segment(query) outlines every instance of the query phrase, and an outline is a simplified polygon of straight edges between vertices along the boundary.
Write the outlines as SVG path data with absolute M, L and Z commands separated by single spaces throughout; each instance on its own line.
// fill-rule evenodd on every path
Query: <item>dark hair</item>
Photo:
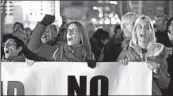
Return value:
M 7 41 L 9 39 L 13 39 L 15 41 L 17 48 L 22 47 L 22 50 L 19 54 L 19 55 L 23 53 L 26 58 L 31 60 L 38 61 L 45 61 L 47 60 L 43 58 L 38 56 L 28 49 L 27 47 L 22 40 L 21 40 L 17 37 L 11 34 L 6 34 L 5 36 L 5 40 L 3 40 L 3 42 Z
M 21 26 L 24 31 L 24 27 L 22 23 L 20 22 L 15 22 L 13 26 L 14 29 L 14 26 L 18 24 L 21 25 Z
M 121 31 L 121 26 L 122 25 L 118 24 L 116 26 L 115 24 L 114 33 L 115 34 L 117 34 L 117 31 L 115 30 L 120 29 Z
M 101 28 L 100 28 L 98 29 L 97 29 L 95 33 L 94 32 L 93 37 L 97 38 L 95 39 L 101 39 L 99 40 L 104 39 L 102 40 L 109 38 L 109 32 L 106 31 Z

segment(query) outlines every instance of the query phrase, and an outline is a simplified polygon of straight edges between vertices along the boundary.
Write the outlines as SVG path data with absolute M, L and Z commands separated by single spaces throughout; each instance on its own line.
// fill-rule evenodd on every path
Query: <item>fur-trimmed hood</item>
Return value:
M 150 42 L 148 45 L 147 50 L 146 57 L 155 57 L 160 56 L 164 59 L 168 57 L 168 53 L 164 45 L 163 44 Z M 139 54 L 142 59 L 143 57 L 142 52 L 140 47 L 139 46 L 134 44 L 133 44 L 131 41 L 129 46 L 133 48 L 133 50 L 134 48 L 137 53 L 138 54 Z

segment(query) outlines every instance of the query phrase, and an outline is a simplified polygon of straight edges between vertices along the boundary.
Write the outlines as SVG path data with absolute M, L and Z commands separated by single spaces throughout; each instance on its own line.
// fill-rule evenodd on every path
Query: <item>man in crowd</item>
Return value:
M 121 29 L 122 31 L 123 32 L 118 32 L 115 37 L 111 39 L 108 43 L 106 47 L 108 47 L 105 49 L 109 51 L 106 51 L 104 61 L 111 62 L 116 61 L 120 53 L 123 49 L 127 48 L 128 44 L 130 41 L 132 34 L 133 27 L 136 19 L 137 19 L 138 15 L 137 14 L 132 12 L 130 12 L 126 13 L 126 14 L 122 16 L 121 21 L 121 28 L 117 27 L 116 30 L 119 29 L 117 30 Z
M 30 38 L 30 40 L 28 44 L 28 48 L 33 52 L 40 56 L 41 57 L 45 58 L 49 61 L 53 61 L 53 54 L 58 47 L 60 45 L 57 42 L 57 35 L 59 30 L 57 30 L 56 26 L 51 24 L 54 22 L 55 18 L 55 16 L 49 15 L 45 15 L 45 16 L 41 22 L 38 22 Z
M 167 47 L 173 46 L 172 45 L 170 38 L 171 39 L 169 36 L 171 35 L 168 30 L 168 17 L 166 15 L 162 14 L 161 15 L 157 15 L 155 18 L 156 23 L 155 21 L 156 33 L 155 34 L 157 39 L 157 43 L 158 42 L 163 44 Z
M 173 38 L 171 38 L 171 36 L 173 37 L 173 31 L 172 33 L 171 26 L 171 22 L 169 22 L 168 17 L 166 15 L 162 14 L 161 15 L 157 15 L 155 18 L 156 22 L 155 23 L 156 30 L 157 30 L 155 34 L 157 39 L 157 42 L 162 44 L 166 46 L 168 49 L 172 50 L 173 46 L 173 42 L 170 41 L 173 41 Z M 172 66 L 173 62 L 173 56 L 171 51 L 169 52 L 170 54 L 168 58 L 167 57 L 168 67 L 168 72 L 170 73 L 171 77 L 171 81 L 169 86 L 168 89 L 164 90 L 163 91 L 163 95 L 168 96 L 171 94 L 173 94 L 172 90 L 173 86 L 173 81 L 172 83 L 173 75 L 173 64 Z
M 105 46 L 109 39 L 109 32 L 106 31 L 101 28 L 100 28 L 96 30 L 96 33 L 95 31 L 93 35 L 90 39 L 90 42 L 92 50 L 92 51 L 94 54 L 96 61 L 103 61 L 104 54 L 104 50 Z

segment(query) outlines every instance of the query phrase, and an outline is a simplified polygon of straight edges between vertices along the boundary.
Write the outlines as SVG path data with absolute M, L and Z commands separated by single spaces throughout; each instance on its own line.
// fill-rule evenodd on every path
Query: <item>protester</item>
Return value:
M 77 62 L 84 62 L 88 60 L 92 60 L 93 58 L 92 54 L 91 47 L 88 37 L 87 33 L 84 27 L 81 23 L 77 22 L 70 22 L 72 23 L 68 23 L 66 29 L 67 29 L 66 32 L 67 32 L 66 35 L 66 41 L 67 39 L 66 43 L 62 43 L 57 49 L 54 53 L 53 56 L 54 60 L 56 61 L 60 61 Z
M 13 33 L 15 33 L 21 30 L 24 30 L 24 28 L 23 24 L 19 22 L 15 22 L 13 26 Z
M 122 31 L 124 35 L 124 41 L 122 45 L 123 49 L 124 48 L 128 47 L 123 45 L 128 45 L 129 41 L 130 42 L 132 34 L 132 32 L 134 25 L 135 22 L 138 17 L 138 14 L 131 12 L 130 12 L 126 13 L 126 14 L 122 16 L 121 21 L 121 25 Z
M 5 41 L 4 48 L 4 54 L 2 58 L 2 61 L 5 62 L 26 62 L 24 61 L 29 60 L 37 61 L 44 60 L 44 61 L 47 59 L 44 59 L 40 57 L 39 57 L 30 51 L 26 46 L 23 41 L 18 38 L 18 37 L 11 35 L 13 34 L 8 34 L 5 36 L 4 43 Z
M 163 90 L 163 95 L 166 96 L 171 96 L 172 93 L 173 95 L 173 90 L 172 92 L 173 86 L 173 80 L 172 82 L 173 78 L 173 45 L 172 46 L 170 46 L 168 47 L 170 51 L 169 52 L 170 55 L 169 56 L 167 59 L 168 64 L 169 68 L 168 66 L 168 72 L 170 73 L 171 79 L 170 84 L 167 90 Z M 168 24 L 168 36 L 169 38 L 172 43 L 173 44 L 173 17 L 169 19 Z
M 56 31 L 58 31 L 55 25 L 52 25 L 53 21 L 54 23 L 55 17 L 56 16 L 49 15 L 45 15 L 41 22 L 38 22 L 30 38 L 30 40 L 27 46 L 28 46 L 29 49 L 36 54 L 41 57 L 45 58 L 49 61 L 54 61 L 53 56 L 53 54 L 55 51 L 59 46 L 57 39 L 57 36 L 58 32 Z
M 23 41 L 26 46 L 28 43 L 28 37 L 24 29 L 24 27 L 22 23 L 18 22 L 16 22 L 13 26 L 13 35 L 17 37 Z
M 166 60 L 168 53 L 167 53 L 165 48 L 164 45 L 160 44 L 161 43 L 156 43 L 155 34 L 153 26 L 151 21 L 149 17 L 144 15 L 143 15 L 139 17 L 138 18 L 135 23 L 132 34 L 132 38 L 130 41 L 128 48 L 121 53 L 118 59 L 118 61 L 120 61 L 125 65 L 127 65 L 129 61 L 130 62 L 147 62 L 147 63 L 149 67 L 153 72 L 153 76 L 152 95 L 162 95 L 161 91 L 159 90 L 163 89 L 166 89 L 168 86 L 170 81 L 170 77 L 167 71 L 168 67 Z
M 104 57 L 103 54 L 104 56 L 104 50 L 105 46 L 109 39 L 109 32 L 106 31 L 100 28 L 96 30 L 96 31 L 91 38 L 90 41 L 92 49 L 92 51 L 94 54 L 96 61 L 98 61 L 102 60 L 100 61 L 103 61 L 103 58 Z M 102 57 L 100 57 L 102 55 L 103 56 L 103 57 Z M 101 58 L 99 59 L 101 60 L 98 59 Z
M 121 21 L 121 28 L 118 24 L 117 28 L 116 26 L 115 29 L 116 30 L 122 31 L 115 34 L 117 35 L 114 35 L 112 39 L 110 39 L 110 40 L 106 46 L 106 51 L 104 59 L 104 61 L 109 62 L 115 62 L 117 59 L 119 55 L 124 48 L 125 51 L 129 42 L 130 42 L 132 31 L 134 24 L 134 23 L 138 16 L 137 14 L 132 12 L 130 12 L 126 13 L 126 14 L 122 16 Z
M 107 62 L 114 62 L 118 59 L 117 58 L 122 50 L 121 45 L 124 39 L 121 28 L 122 27 L 118 24 L 117 24 L 114 30 L 114 35 L 113 36 L 106 45 L 105 49 L 105 53 L 104 60 L 102 61 Z
M 156 21 L 155 24 L 157 30 L 155 34 L 157 39 L 157 42 L 164 44 L 167 48 L 168 47 L 172 46 L 172 44 L 168 35 L 171 35 L 168 30 L 168 17 L 166 15 L 162 14 L 161 15 L 157 15 L 155 18 Z

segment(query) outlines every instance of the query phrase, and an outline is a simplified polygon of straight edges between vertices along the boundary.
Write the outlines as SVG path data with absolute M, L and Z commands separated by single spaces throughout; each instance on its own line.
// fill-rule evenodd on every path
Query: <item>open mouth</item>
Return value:
M 68 38 L 68 41 L 72 41 L 74 39 L 72 38 Z
M 47 37 L 48 36 L 43 36 L 43 39 L 46 39 Z
M 5 53 L 8 54 L 9 52 L 8 48 L 6 51 L 5 49 Z
M 140 34 L 141 37 L 146 37 L 146 35 L 144 34 Z

